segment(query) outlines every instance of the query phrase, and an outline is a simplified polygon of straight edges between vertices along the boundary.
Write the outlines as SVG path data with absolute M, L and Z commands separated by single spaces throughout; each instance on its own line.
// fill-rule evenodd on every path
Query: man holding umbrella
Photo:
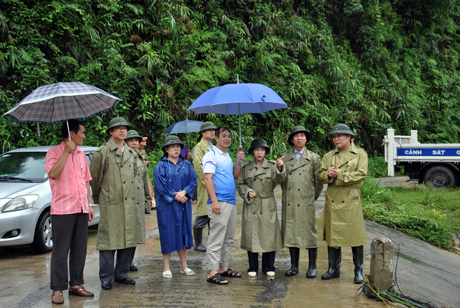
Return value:
M 196 219 L 194 227 L 195 250 L 200 251 L 206 251 L 206 247 L 202 243 L 202 231 L 205 226 L 209 224 L 209 218 L 207 212 L 207 206 L 208 196 L 204 180 L 202 157 L 212 149 L 212 140 L 214 139 L 216 126 L 211 122 L 204 122 L 200 128 L 200 139 L 193 152 L 194 169 L 197 175 L 197 200 Z
M 70 283 L 69 295 L 74 295 L 86 297 L 94 297 L 93 293 L 85 290 L 83 286 L 83 274 L 87 250 L 88 226 L 88 220 L 93 222 L 94 212 L 92 208 L 89 182 L 91 178 L 87 163 L 86 156 L 77 146 L 81 146 L 85 138 L 85 128 L 79 120 L 68 120 L 68 127 L 65 121 L 62 126 L 62 135 L 64 139 L 60 144 L 50 149 L 46 156 L 46 171 L 50 179 L 50 184 L 52 193 L 51 208 L 52 235 L 54 243 L 54 248 L 52 253 L 50 274 L 51 278 L 50 287 L 53 291 L 52 298 L 52 304 L 64 304 L 63 290 L 67 290 Z M 70 250 L 69 268 L 67 261 Z M 70 282 L 68 278 L 68 268 L 70 272 Z
M 111 280 L 123 284 L 134 285 L 135 281 L 128 277 L 129 263 L 132 247 L 136 247 L 139 241 L 137 229 L 136 210 L 137 212 L 135 189 L 137 192 L 135 181 L 137 153 L 124 142 L 130 125 L 121 116 L 110 120 L 107 132 L 111 137 L 107 143 L 94 152 L 90 169 L 92 178 L 91 185 L 94 202 L 100 204 L 100 219 L 97 237 L 97 248 L 99 252 L 99 263 L 100 267 L 99 274 L 102 289 L 108 290 L 112 288 Z M 114 269 L 114 263 L 115 251 L 118 255 Z

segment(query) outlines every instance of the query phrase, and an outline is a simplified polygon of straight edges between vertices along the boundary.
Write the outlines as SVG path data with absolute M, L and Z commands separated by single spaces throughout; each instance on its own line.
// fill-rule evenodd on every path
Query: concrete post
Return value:
M 371 253 L 370 276 L 370 280 L 374 286 L 383 290 L 387 290 L 391 288 L 393 283 L 393 267 L 392 263 L 393 259 L 393 244 L 391 240 L 382 236 L 381 238 L 374 238 L 371 244 Z
M 394 163 L 395 145 L 395 136 L 394 134 L 395 130 L 393 129 L 387 129 L 388 142 L 387 145 L 387 160 L 388 176 L 394 176 L 395 174 L 394 169 L 395 161 Z

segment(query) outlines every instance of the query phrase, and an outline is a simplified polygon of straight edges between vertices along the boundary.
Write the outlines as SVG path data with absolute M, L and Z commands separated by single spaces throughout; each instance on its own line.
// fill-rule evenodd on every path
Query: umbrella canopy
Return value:
M 200 131 L 200 127 L 204 123 L 200 121 L 189 120 L 185 120 L 183 121 L 177 122 L 173 124 L 168 127 L 164 134 L 170 134 L 185 133 L 196 132 Z
M 120 99 L 96 87 L 78 82 L 60 82 L 58 83 L 42 86 L 35 90 L 10 110 L 3 115 L 3 116 L 11 119 L 17 123 L 57 124 L 69 119 L 86 120 L 102 113 L 115 109 Z
M 261 84 L 241 83 L 229 84 L 213 88 L 202 94 L 188 109 L 193 111 L 197 114 L 212 113 L 230 115 L 239 114 L 239 123 L 240 151 L 242 150 L 241 133 L 241 122 L 240 115 L 250 113 L 264 113 L 271 110 L 289 108 L 280 96 L 270 88 Z
M 241 83 L 229 84 L 213 88 L 202 94 L 188 109 L 193 111 L 197 114 L 208 113 L 212 113 L 230 115 L 236 114 L 259 113 L 264 113 L 268 111 L 276 109 L 289 108 L 280 96 L 270 88 L 261 84 Z

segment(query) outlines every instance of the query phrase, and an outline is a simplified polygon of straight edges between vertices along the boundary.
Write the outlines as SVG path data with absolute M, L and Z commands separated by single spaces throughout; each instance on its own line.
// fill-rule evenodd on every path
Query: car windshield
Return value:
M 40 183 L 44 182 L 48 180 L 48 175 L 45 170 L 46 158 L 46 152 L 17 152 L 13 153 L 7 153 L 0 155 L 0 181 L 19 181 L 30 180 L 31 182 Z

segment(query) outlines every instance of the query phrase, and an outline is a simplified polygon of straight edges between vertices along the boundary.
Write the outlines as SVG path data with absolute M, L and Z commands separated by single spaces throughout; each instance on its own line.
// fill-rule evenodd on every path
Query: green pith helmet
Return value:
M 353 138 L 355 135 L 351 130 L 348 125 L 340 123 L 334 126 L 330 134 L 328 135 L 331 137 L 336 134 L 342 134 L 351 135 Z
M 162 147 L 162 150 L 165 151 L 165 147 L 170 146 L 168 145 L 172 145 L 179 144 L 181 146 L 181 150 L 184 146 L 184 145 L 180 140 L 178 137 L 173 135 L 174 136 L 169 136 L 165 138 L 164 143 Z
M 306 129 L 302 126 L 295 126 L 291 131 L 289 136 L 288 139 L 288 144 L 292 146 L 293 146 L 293 144 L 292 139 L 294 135 L 300 132 L 304 132 L 306 136 L 307 140 L 307 142 L 310 141 L 311 137 L 311 133 Z
M 110 120 L 109 125 L 107 130 L 107 134 L 111 134 L 109 132 L 110 129 L 115 127 L 118 126 L 126 126 L 128 130 L 129 128 L 130 130 L 131 126 L 124 118 L 120 117 L 117 117 Z
M 217 127 L 212 123 L 214 122 L 207 121 L 202 124 L 200 128 L 200 132 L 212 129 L 217 129 Z
M 256 138 L 258 139 L 253 140 L 249 149 L 248 152 L 251 155 L 253 155 L 255 148 L 260 147 L 262 147 L 266 149 L 265 153 L 266 155 L 269 154 L 270 150 L 269 146 L 267 144 L 266 140 L 265 140 L 261 138 Z
M 139 139 L 139 143 L 142 139 L 142 138 L 138 133 L 137 131 L 133 130 L 129 130 L 127 133 L 127 138 L 126 136 L 125 140 L 132 138 L 137 138 Z

